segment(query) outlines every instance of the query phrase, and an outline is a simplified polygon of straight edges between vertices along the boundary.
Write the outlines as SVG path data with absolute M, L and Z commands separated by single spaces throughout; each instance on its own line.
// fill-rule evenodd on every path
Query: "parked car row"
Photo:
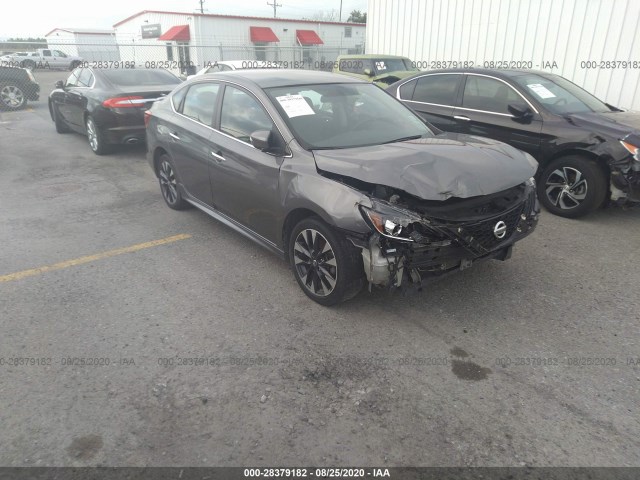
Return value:
M 599 207 L 607 201 L 640 201 L 640 113 L 623 111 L 600 100 L 566 79 L 550 73 L 518 70 L 487 70 L 470 69 L 422 72 L 397 82 L 388 88 L 388 92 L 418 113 L 422 118 L 444 131 L 483 136 L 502 141 L 531 154 L 541 164 L 537 173 L 539 199 L 550 212 L 565 217 L 579 217 Z
M 48 95 L 49 112 L 58 132 L 76 131 L 86 136 L 95 154 L 106 154 L 113 145 L 146 142 L 148 160 L 157 177 L 165 203 L 176 210 L 194 206 L 283 257 L 291 264 L 296 280 L 306 295 L 325 306 L 352 298 L 365 285 L 387 289 L 419 288 L 423 281 L 468 268 L 479 261 L 489 259 L 507 260 L 515 244 L 535 230 L 539 215 L 538 197 L 553 214 L 579 217 L 608 200 L 640 200 L 640 140 L 636 115 L 605 104 L 560 76 L 528 71 L 458 70 L 418 72 L 407 70 L 386 91 L 371 82 L 380 67 L 373 59 L 375 71 L 367 69 L 365 81 L 351 76 L 312 71 L 232 68 L 218 73 L 201 73 L 184 82 L 167 71 L 155 69 L 108 70 L 78 67 Z M 12 69 L 32 80 L 30 71 Z
M 37 68 L 58 69 L 72 70 L 84 62 L 81 57 L 69 55 L 59 50 L 45 48 L 39 49 L 32 52 L 19 52 L 3 55 L 0 59 L 0 65 L 9 66 L 16 66 L 33 70 Z

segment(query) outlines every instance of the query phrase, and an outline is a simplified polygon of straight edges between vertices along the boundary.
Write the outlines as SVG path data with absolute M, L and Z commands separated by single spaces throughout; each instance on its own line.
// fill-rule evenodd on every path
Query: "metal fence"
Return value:
M 330 71 L 339 55 L 361 53 L 364 48 L 351 49 L 328 45 L 308 46 L 281 46 L 223 43 L 182 43 L 176 42 L 164 43 L 138 42 L 116 43 L 115 38 L 113 42 L 91 43 L 74 43 L 58 41 L 38 50 L 33 49 L 33 43 L 8 42 L 0 43 L 0 109 L 18 109 L 35 97 L 30 91 L 35 81 L 30 71 L 56 70 L 69 71 L 78 66 L 97 68 L 159 68 L 168 70 L 182 78 L 195 73 L 205 67 L 224 61 L 241 61 L 241 66 L 250 67 L 256 61 L 267 61 L 279 67 Z M 23 70 L 1 67 L 18 67 Z

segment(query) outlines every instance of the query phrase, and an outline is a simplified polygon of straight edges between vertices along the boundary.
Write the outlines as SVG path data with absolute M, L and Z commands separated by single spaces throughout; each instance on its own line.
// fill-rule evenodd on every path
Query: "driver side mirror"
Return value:
M 371 69 L 367 68 L 365 69 L 364 70 L 364 74 L 370 77 L 374 76 L 373 75 L 373 73 Z
M 270 153 L 276 155 L 283 155 L 285 150 L 284 146 L 278 135 L 274 135 L 271 131 L 265 130 L 256 130 L 250 136 L 251 144 L 257 149 L 266 153 Z
M 531 109 L 527 105 L 523 104 L 508 104 L 508 110 L 513 116 L 515 121 L 525 123 L 530 122 L 533 117 L 533 113 Z
M 55 84 L 55 88 L 58 89 L 64 89 L 65 85 L 65 82 L 61 80 L 58 80 Z

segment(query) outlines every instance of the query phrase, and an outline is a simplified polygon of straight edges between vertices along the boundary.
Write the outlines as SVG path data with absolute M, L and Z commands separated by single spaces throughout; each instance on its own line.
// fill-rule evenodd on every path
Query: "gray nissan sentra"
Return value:
M 322 305 L 331 305 L 355 296 L 366 285 L 390 289 L 419 287 L 427 279 L 467 268 L 480 259 L 506 260 L 511 256 L 513 245 L 536 228 L 539 212 L 533 177 L 538 164 L 530 155 L 500 142 L 480 137 L 444 133 L 420 119 L 409 109 L 375 85 L 340 75 L 321 72 L 282 70 L 250 70 L 200 76 L 181 85 L 146 112 L 148 159 L 159 180 L 162 196 L 169 207 L 179 210 L 193 205 L 290 261 L 296 280 L 306 295 Z

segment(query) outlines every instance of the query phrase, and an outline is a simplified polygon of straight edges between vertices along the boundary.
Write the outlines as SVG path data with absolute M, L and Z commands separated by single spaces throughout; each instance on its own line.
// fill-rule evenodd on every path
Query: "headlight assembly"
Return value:
M 625 149 L 633 156 L 636 161 L 640 161 L 640 147 L 636 146 L 632 144 L 621 140 L 620 142 Z
M 372 208 L 361 206 L 361 212 L 365 220 L 371 227 L 383 236 L 403 241 L 412 242 L 415 241 L 409 237 L 410 232 L 408 227 L 412 223 L 421 221 L 420 217 L 375 201 Z

